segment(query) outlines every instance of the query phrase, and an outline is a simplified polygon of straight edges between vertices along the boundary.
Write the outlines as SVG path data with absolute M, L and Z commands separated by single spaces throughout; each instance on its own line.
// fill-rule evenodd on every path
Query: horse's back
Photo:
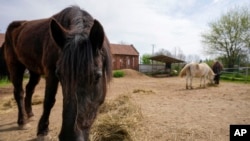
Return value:
M 22 25 L 22 24 L 26 22 L 27 21 L 14 21 L 8 25 L 7 30 L 5 36 L 5 45 L 11 47 L 13 47 L 13 43 L 15 43 L 16 36 L 18 35 L 15 35 L 20 33 L 18 33 L 18 29 L 21 30 L 19 29 Z
M 181 70 L 185 71 L 185 75 L 195 77 L 200 77 L 206 74 L 207 72 L 207 65 L 204 63 L 199 64 L 194 62 L 188 64 Z
M 190 64 L 186 64 L 182 69 L 179 74 L 180 77 L 187 76 L 189 76 L 193 73 L 191 73 L 193 68 L 191 68 L 197 64 L 193 63 L 188 63 Z
M 209 66 L 205 63 L 201 63 L 197 65 L 199 65 L 199 69 L 202 71 L 205 71 L 209 69 Z
M 27 68 L 30 70 L 40 74 L 43 74 L 44 70 L 43 69 L 42 61 L 44 49 L 45 45 L 46 46 L 52 45 L 51 44 L 49 40 L 50 36 L 49 35 L 49 19 L 41 19 L 43 20 L 23 21 L 15 21 L 10 24 L 6 32 L 6 50 L 8 50 L 6 55 L 10 57 L 6 58 L 12 59 L 12 61 L 17 61 L 21 63 Z M 52 49 L 49 51 L 52 52 Z
M 204 75 L 205 76 L 210 75 L 214 75 L 213 71 L 209 65 L 205 63 L 200 63 L 199 66 L 200 66 L 200 70 L 203 76 Z

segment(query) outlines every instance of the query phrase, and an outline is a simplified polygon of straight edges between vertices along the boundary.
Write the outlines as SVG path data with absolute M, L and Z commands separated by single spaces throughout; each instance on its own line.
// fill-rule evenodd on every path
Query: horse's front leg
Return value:
M 202 81 L 203 77 L 201 75 L 200 80 L 200 87 L 202 87 Z
M 206 88 L 205 87 L 205 83 L 206 77 L 204 76 L 202 76 L 200 82 L 200 87 Z
M 204 76 L 203 80 L 204 78 L 203 82 L 203 86 L 205 89 L 206 85 L 206 77 Z
M 193 89 L 192 85 L 192 81 L 193 77 L 192 75 L 190 78 L 190 89 Z
M 48 137 L 49 127 L 48 129 L 49 123 L 49 118 L 52 107 L 53 107 L 56 100 L 55 101 L 55 96 L 57 91 L 58 83 L 58 78 L 53 74 L 51 74 L 46 77 L 45 99 L 44 97 L 44 99 L 43 112 L 38 125 L 38 130 L 37 132 L 38 140 L 43 140 L 47 138 Z
M 186 75 L 186 89 L 188 89 L 188 77 Z
M 190 84 L 189 86 L 190 78 L 189 76 L 186 76 L 186 89 L 189 89 Z

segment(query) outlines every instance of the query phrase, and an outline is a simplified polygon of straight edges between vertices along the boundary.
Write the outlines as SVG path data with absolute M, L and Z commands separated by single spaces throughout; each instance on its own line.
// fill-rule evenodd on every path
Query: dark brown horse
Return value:
M 215 75 L 214 80 L 215 84 L 219 84 L 220 76 L 220 74 L 223 69 L 223 68 L 222 64 L 217 61 L 216 60 L 212 67 L 213 72 L 214 70 Z
M 72 6 L 65 9 L 50 18 L 30 21 L 15 21 L 10 24 L 6 32 L 5 41 L 1 49 L 9 71 L 10 79 L 14 87 L 14 96 L 18 106 L 18 124 L 20 128 L 25 128 L 29 118 L 33 116 L 31 101 L 34 90 L 40 79 L 41 75 L 45 76 L 46 82 L 45 95 L 43 108 L 43 112 L 38 125 L 37 136 L 43 138 L 47 136 L 49 131 L 49 116 L 52 108 L 55 102 L 55 97 L 59 81 L 61 83 L 63 94 L 63 104 L 62 125 L 59 137 L 60 141 L 87 141 L 90 128 L 96 116 L 98 108 L 104 101 L 106 93 L 107 85 L 111 78 L 112 67 L 109 44 L 102 26 L 97 20 L 93 19 L 91 15 L 76 6 Z M 29 69 L 30 78 L 25 90 L 25 94 L 22 86 L 23 76 L 25 69 Z

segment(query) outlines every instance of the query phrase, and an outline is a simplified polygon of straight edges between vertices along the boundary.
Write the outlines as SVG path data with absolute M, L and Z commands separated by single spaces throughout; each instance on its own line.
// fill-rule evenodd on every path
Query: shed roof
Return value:
M 111 53 L 117 55 L 134 55 L 139 56 L 139 52 L 137 51 L 133 45 L 117 44 L 110 44 L 111 49 Z
M 181 63 L 185 62 L 185 61 L 174 58 L 168 56 L 162 55 L 156 55 L 158 56 L 153 56 L 149 58 L 149 59 L 162 62 L 169 63 Z

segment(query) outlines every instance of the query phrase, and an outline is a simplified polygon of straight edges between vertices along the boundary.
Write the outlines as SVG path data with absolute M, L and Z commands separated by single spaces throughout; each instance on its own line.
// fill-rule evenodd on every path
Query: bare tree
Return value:
M 186 58 L 186 61 L 189 62 L 196 62 L 196 63 L 200 62 L 201 59 L 199 58 L 201 57 L 195 54 L 192 55 L 188 55 Z
M 161 48 L 163 49 L 161 49 L 155 53 L 153 54 L 156 55 L 161 55 L 172 56 L 171 52 L 168 51 L 168 50 Z

